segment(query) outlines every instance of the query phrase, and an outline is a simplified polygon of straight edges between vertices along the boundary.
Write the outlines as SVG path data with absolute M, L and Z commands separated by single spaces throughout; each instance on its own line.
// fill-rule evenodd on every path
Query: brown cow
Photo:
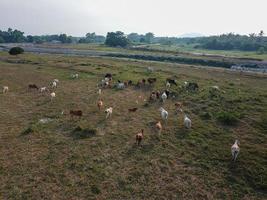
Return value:
M 39 89 L 37 85 L 35 84 L 29 84 L 28 87 L 28 89 L 37 89 L 38 90 Z
M 143 139 L 144 135 L 144 129 L 141 129 L 141 132 L 137 133 L 136 136 L 136 145 L 137 143 L 138 147 Z
M 72 119 L 74 115 L 75 116 L 79 116 L 77 117 L 81 118 L 83 114 L 81 110 L 70 110 L 70 115 Z
M 127 110 L 130 112 L 135 112 L 139 109 L 137 108 L 131 108 Z

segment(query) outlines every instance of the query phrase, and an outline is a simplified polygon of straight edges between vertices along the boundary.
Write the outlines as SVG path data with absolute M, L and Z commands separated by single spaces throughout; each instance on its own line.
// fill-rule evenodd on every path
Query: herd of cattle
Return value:
M 117 80 L 117 84 L 112 85 L 113 79 L 111 73 L 107 73 L 98 85 L 98 92 L 99 98 L 102 93 L 102 89 L 112 88 L 123 89 L 130 86 L 134 86 L 138 89 L 147 85 L 152 86 L 157 80 L 157 78 L 151 78 L 139 80 L 135 85 L 132 80 L 124 81 Z M 172 97 L 175 97 L 173 93 L 169 90 L 172 85 L 178 86 L 177 81 L 171 78 L 166 78 L 166 88 L 162 91 L 156 90 L 158 91 L 152 91 L 149 97 L 149 103 L 154 101 L 159 100 L 164 104 L 166 100 Z M 59 83 L 59 79 L 55 79 L 51 82 L 50 87 L 39 87 L 35 84 L 29 84 L 28 87 L 29 90 L 39 90 L 40 93 L 49 92 L 51 102 L 56 96 L 55 90 Z M 184 123 L 185 128 L 190 129 L 192 126 L 192 122 L 190 118 L 183 112 L 182 106 L 182 102 L 176 102 L 174 105 L 176 113 L 182 113 L 184 116 Z M 183 86 L 180 86 L 187 91 L 197 91 L 199 88 L 198 84 L 194 82 L 184 82 Z M 237 157 L 240 150 L 239 146 L 239 142 L 237 139 L 231 148 L 232 156 L 233 160 L 235 161 Z M 162 107 L 159 108 L 161 119 L 166 123 L 168 118 L 169 112 Z M 136 144 L 139 146 L 144 138 L 144 129 L 141 129 L 136 135 Z M 69 113 L 71 117 L 77 116 L 77 117 L 81 118 L 83 114 L 82 110 L 70 110 Z M 158 121 L 155 125 L 155 129 L 156 129 L 159 135 L 160 135 L 163 128 L 161 121 Z M 109 107 L 104 110 L 106 114 L 106 119 L 110 118 L 113 111 L 113 107 Z M 104 104 L 102 99 L 100 97 L 97 103 L 98 110 L 101 110 Z M 10 87 L 6 86 L 3 86 L 3 94 L 8 93 Z M 136 107 L 127 109 L 130 112 L 135 112 L 139 109 Z M 75 79 L 79 79 L 79 74 L 72 74 L 71 78 Z M 212 86 L 211 89 L 219 91 L 219 86 Z

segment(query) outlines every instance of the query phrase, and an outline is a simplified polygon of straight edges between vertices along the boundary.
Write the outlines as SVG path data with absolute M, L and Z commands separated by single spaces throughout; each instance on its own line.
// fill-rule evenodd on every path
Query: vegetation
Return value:
M 235 125 L 237 123 L 238 119 L 235 114 L 227 112 L 219 112 L 217 115 L 217 117 L 218 121 L 219 121 L 225 125 Z
M 184 57 L 174 56 L 166 56 L 154 55 L 134 54 L 125 54 L 114 53 L 110 54 L 106 54 L 105 56 L 115 57 L 124 58 L 138 59 L 142 60 L 157 61 L 162 61 L 180 63 L 189 64 L 193 64 L 205 66 L 220 67 L 226 68 L 230 68 L 234 63 L 225 61 L 211 60 L 205 59 Z
M 100 35 L 96 35 L 95 33 L 87 33 L 85 37 L 85 38 L 78 39 L 80 40 L 77 42 L 82 43 L 104 43 L 105 41 L 105 37 Z
M 9 50 L 9 54 L 11 55 L 15 55 L 22 54 L 24 51 L 24 49 L 20 47 L 13 47 Z
M 264 54 L 267 50 L 267 37 L 264 36 L 264 32 L 262 31 L 258 34 L 253 33 L 248 36 L 246 35 L 241 35 L 230 33 L 217 36 L 190 38 L 166 37 L 155 37 L 153 33 L 149 32 L 144 35 L 136 33 L 131 33 L 127 35 L 120 31 L 114 32 L 109 32 L 106 37 L 92 33 L 87 33 L 85 37 L 80 38 L 69 36 L 65 34 L 55 35 L 33 36 L 32 35 L 24 36 L 24 33 L 18 30 L 13 30 L 10 28 L 6 31 L 0 31 L 0 43 L 19 43 L 24 42 L 37 43 L 50 42 L 57 41 L 63 43 L 70 43 L 74 42 L 83 43 L 104 43 L 109 46 L 116 47 L 114 46 L 127 47 L 130 43 L 135 44 L 143 43 L 144 44 L 160 44 L 169 46 L 172 45 L 191 45 L 197 49 L 199 48 L 213 50 L 229 50 L 252 51 L 256 51 L 260 54 Z
M 119 31 L 115 32 L 108 32 L 107 35 L 105 43 L 107 46 L 116 47 L 125 47 L 129 45 L 130 43 L 130 42 L 124 34 L 123 32 Z

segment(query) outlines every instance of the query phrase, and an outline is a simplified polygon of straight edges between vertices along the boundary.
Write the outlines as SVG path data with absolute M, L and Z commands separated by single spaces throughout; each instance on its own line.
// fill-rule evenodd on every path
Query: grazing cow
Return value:
M 157 97 L 156 92 L 153 92 L 150 94 L 149 101 L 155 101 Z
M 3 86 L 3 90 L 2 91 L 3 93 L 7 93 L 9 91 L 9 87 L 7 86 Z
M 38 90 L 39 89 L 36 84 L 29 84 L 28 87 L 30 89 L 37 89 Z
M 138 81 L 136 85 L 139 89 L 140 88 L 142 84 L 142 81 Z
M 74 117 L 72 116 L 76 116 L 80 118 L 81 118 L 83 114 L 81 110 L 70 110 L 70 115 L 72 119 Z
M 112 115 L 113 109 L 114 108 L 110 107 L 105 110 L 106 115 L 106 119 L 110 117 Z
M 57 83 L 58 82 L 54 81 L 52 83 L 52 88 L 56 88 L 57 87 Z
M 176 86 L 177 86 L 177 83 L 175 79 L 167 78 L 166 81 L 167 82 Z
M 156 91 L 156 96 L 158 100 L 160 97 L 160 91 Z
M 135 112 L 139 109 L 135 107 L 136 108 L 131 108 L 127 110 L 130 112 Z
M 163 103 L 165 102 L 168 97 L 166 93 L 167 92 L 163 92 L 162 96 L 161 94 L 161 99 Z
M 232 156 L 232 160 L 235 162 L 239 153 L 240 150 L 239 145 L 240 145 L 238 140 L 235 140 L 235 143 L 232 145 L 231 150 Z
M 46 87 L 41 87 L 40 90 L 41 93 L 45 92 L 47 89 Z
M 154 68 L 152 67 L 148 67 L 147 70 L 150 74 L 151 73 L 154 71 Z
M 79 74 L 75 73 L 77 74 L 73 74 L 72 73 L 71 78 L 76 79 L 74 78 L 78 79 L 79 78 Z
M 150 85 L 154 84 L 157 80 L 156 78 L 148 78 L 147 80 Z
M 117 85 L 117 89 L 124 89 L 125 88 L 125 84 L 123 83 L 118 83 Z
M 160 121 L 159 120 L 156 124 L 156 128 L 159 134 L 159 136 L 162 130 L 162 125 Z
M 181 102 L 177 102 L 173 105 L 175 105 L 177 115 L 179 112 L 183 112 L 182 107 L 182 103 Z
M 106 79 L 103 79 L 100 84 L 102 86 L 100 87 L 106 88 L 107 87 L 111 87 L 110 81 Z
M 220 91 L 219 86 L 215 85 L 216 86 L 211 86 L 212 89 L 217 90 L 219 91 L 219 89 Z
M 161 107 L 159 110 L 161 113 L 161 118 L 165 121 L 166 121 L 168 117 L 168 113 L 165 109 Z
M 167 96 L 168 99 L 170 95 L 170 91 L 168 89 L 164 91 Z
M 102 90 L 100 89 L 98 89 L 98 94 L 101 95 L 102 94 Z
M 146 83 L 146 79 L 142 79 L 142 85 L 145 85 Z
M 109 81 L 113 80 L 112 79 L 112 74 L 110 73 L 106 73 L 105 78 L 108 78 Z
M 172 85 L 168 82 L 166 82 L 166 88 L 170 88 L 171 86 Z
M 133 85 L 133 81 L 131 80 L 129 80 L 128 83 L 129 86 Z
M 100 99 L 97 104 L 99 110 L 101 110 L 102 106 L 103 108 L 103 103 L 102 99 Z
M 51 101 L 56 97 L 55 91 L 54 93 L 53 91 L 50 95 Z
M 136 136 L 136 144 L 139 146 L 140 145 L 142 140 L 143 140 L 144 136 L 144 129 L 141 129 L 141 132 L 137 133 Z
M 184 126 L 189 129 L 189 127 L 190 129 L 192 124 L 191 121 L 187 116 L 186 114 L 184 117 Z

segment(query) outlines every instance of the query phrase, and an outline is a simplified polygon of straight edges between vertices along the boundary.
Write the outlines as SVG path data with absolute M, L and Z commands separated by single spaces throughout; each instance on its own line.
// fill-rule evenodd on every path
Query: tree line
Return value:
M 12 30 L 10 27 L 7 31 L 0 31 L 0 43 L 23 43 L 21 42 L 38 43 L 51 42 L 58 43 L 95 43 L 106 44 L 107 46 L 118 47 L 116 46 L 125 47 L 132 45 L 145 44 L 180 45 L 190 45 L 195 48 L 199 48 L 215 50 L 231 50 L 254 51 L 258 51 L 262 53 L 267 51 L 267 38 L 262 30 L 258 35 L 254 33 L 247 35 L 242 35 L 230 33 L 217 36 L 190 38 L 168 37 L 156 37 L 151 31 L 145 34 L 131 33 L 127 35 L 120 31 L 114 32 L 108 32 L 106 36 L 98 35 L 95 33 L 88 33 L 83 37 L 76 37 L 70 36 L 66 34 L 52 35 L 45 35 L 37 36 L 29 35 L 25 36 L 23 31 L 16 30 Z

